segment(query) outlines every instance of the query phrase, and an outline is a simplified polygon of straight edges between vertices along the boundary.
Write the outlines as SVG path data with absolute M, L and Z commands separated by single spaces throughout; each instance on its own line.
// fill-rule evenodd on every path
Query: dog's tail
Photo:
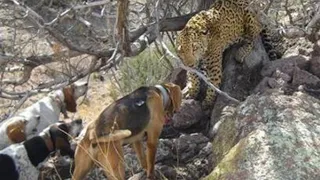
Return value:
M 91 131 L 89 138 L 92 144 L 103 143 L 107 143 L 113 141 L 117 141 L 128 137 L 132 135 L 131 131 L 126 129 L 127 130 L 115 130 L 111 133 L 107 135 L 99 137 L 98 138 L 94 131 Z

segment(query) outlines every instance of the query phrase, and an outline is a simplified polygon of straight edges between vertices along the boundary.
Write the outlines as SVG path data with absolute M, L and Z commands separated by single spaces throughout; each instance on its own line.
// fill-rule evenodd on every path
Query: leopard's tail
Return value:
M 273 60 L 280 59 L 283 55 L 285 52 L 285 41 L 284 37 L 280 34 L 280 32 L 276 30 L 276 29 L 266 25 L 263 25 L 263 26 L 262 30 L 260 34 L 262 41 L 262 42 L 271 61 Z

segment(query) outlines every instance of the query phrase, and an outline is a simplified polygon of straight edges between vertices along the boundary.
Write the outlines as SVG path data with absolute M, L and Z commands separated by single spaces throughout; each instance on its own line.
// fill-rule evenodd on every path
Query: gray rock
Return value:
M 320 78 L 320 56 L 316 56 L 318 57 L 314 57 L 310 59 L 310 72 L 319 78 Z
M 208 138 L 199 133 L 195 133 L 190 135 L 186 134 L 182 135 L 178 138 L 172 139 L 160 139 L 158 146 L 156 157 L 156 175 L 157 179 L 184 179 L 191 180 L 198 179 L 205 176 L 207 174 L 212 170 L 211 161 L 210 162 L 212 151 L 212 144 L 210 143 Z M 140 170 L 137 170 L 137 168 L 132 168 L 128 167 L 126 175 L 131 174 L 133 175 L 126 177 L 132 180 L 145 179 L 145 173 Z M 136 163 L 130 163 L 133 164 L 138 164 L 137 158 L 131 158 L 130 160 L 126 159 L 126 162 L 136 161 Z M 133 157 L 130 155 L 126 154 L 127 157 Z M 131 153 L 131 151 L 127 151 L 125 152 Z
M 300 68 L 295 68 L 293 75 L 293 77 L 292 84 L 296 86 L 302 85 L 313 86 L 313 87 L 318 85 L 319 88 L 320 86 L 320 79 L 316 76 L 306 71 L 302 70 L 298 69 Z M 319 70 L 320 72 L 320 69 Z
M 262 69 L 261 71 L 261 75 L 264 76 L 271 77 L 276 70 L 282 71 L 281 72 L 290 75 L 288 76 L 292 76 L 294 71 L 295 67 L 298 67 L 303 70 L 308 68 L 309 64 L 309 62 L 304 57 L 300 56 L 293 56 L 291 57 L 279 59 L 275 61 L 271 61 L 266 64 Z
M 203 114 L 200 103 L 199 102 L 192 99 L 188 99 L 190 100 L 183 100 L 182 103 L 180 110 L 174 115 L 172 120 L 173 122 L 173 127 L 177 129 L 184 129 L 188 128 L 193 125 L 199 122 L 203 116 Z
M 275 179 L 279 180 L 296 179 L 320 179 L 320 175 L 319 171 L 320 167 L 320 100 L 298 91 L 291 96 L 285 95 L 277 91 L 273 91 L 259 95 L 251 95 L 235 109 L 234 113 L 222 117 L 223 121 L 213 141 L 213 150 L 214 170 L 206 179 Z

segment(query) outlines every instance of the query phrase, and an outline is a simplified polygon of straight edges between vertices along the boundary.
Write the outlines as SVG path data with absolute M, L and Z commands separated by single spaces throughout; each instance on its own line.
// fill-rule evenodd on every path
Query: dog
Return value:
M 78 121 L 67 123 L 59 122 L 51 125 L 42 131 L 39 135 L 27 140 L 22 143 L 13 144 L 4 149 L 0 151 L 0 175 L 1 179 L 12 180 L 33 180 L 38 179 L 39 173 L 38 168 L 37 170 L 38 165 L 46 159 L 50 153 L 59 150 L 61 155 L 66 155 L 72 158 L 74 157 L 74 151 L 70 147 L 69 138 L 71 135 L 66 134 L 73 130 L 73 129 L 77 131 L 82 124 L 81 120 L 76 120 Z M 80 133 L 79 131 L 73 135 Z
M 7 119 L 0 123 L 0 136 L 2 137 L 0 140 L 0 150 L 6 147 L 11 144 L 21 142 L 38 134 L 44 129 L 50 125 L 59 121 L 60 111 L 67 117 L 67 111 L 72 112 L 76 112 L 76 108 L 77 106 L 76 101 L 79 97 L 84 95 L 88 88 L 88 83 L 83 81 L 78 81 L 73 84 L 58 90 L 52 92 L 32 105 L 23 110 L 19 113 L 12 117 Z
M 131 93 L 116 101 L 103 110 L 99 117 L 95 120 L 89 123 L 81 132 L 78 145 L 75 151 L 75 169 L 73 175 L 73 180 L 79 180 L 84 178 L 91 168 L 95 165 L 102 167 L 106 176 L 110 179 L 125 179 L 122 144 L 132 143 L 142 168 L 146 169 L 148 179 L 153 178 L 154 174 L 155 155 L 157 149 L 158 139 L 165 123 L 165 118 L 173 115 L 181 107 L 182 96 L 180 87 L 172 83 L 165 83 L 165 84 L 147 87 L 140 87 Z M 146 134 L 147 140 L 147 154 L 144 153 L 142 141 Z

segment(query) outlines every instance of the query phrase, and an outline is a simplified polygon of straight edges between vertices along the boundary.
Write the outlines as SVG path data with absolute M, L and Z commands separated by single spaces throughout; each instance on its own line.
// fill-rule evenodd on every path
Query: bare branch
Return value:
M 113 1 L 111 0 L 101 0 L 103 1 L 98 1 L 87 3 L 84 5 L 78 5 L 72 8 L 72 9 L 76 10 L 79 9 L 88 8 L 96 6 L 104 5 L 107 4 L 107 3 Z
M 313 28 L 315 28 L 315 25 L 319 22 L 320 18 L 320 9 L 318 9 L 318 10 L 315 14 L 314 16 L 306 27 L 306 30 L 309 31 Z
M 131 49 L 129 43 L 129 37 L 127 27 L 128 8 L 129 2 L 128 0 L 118 0 L 117 17 L 117 21 L 116 25 L 117 29 L 117 38 L 120 42 L 121 46 L 121 50 L 125 56 L 129 54 L 130 54 Z

